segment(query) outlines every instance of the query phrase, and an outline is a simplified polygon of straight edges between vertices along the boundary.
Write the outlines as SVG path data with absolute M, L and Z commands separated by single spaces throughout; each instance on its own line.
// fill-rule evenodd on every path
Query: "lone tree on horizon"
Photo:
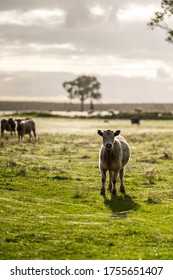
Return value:
M 148 26 L 152 28 L 153 30 L 155 27 L 159 27 L 162 29 L 166 31 L 166 41 L 173 43 L 173 17 L 172 19 L 173 13 L 173 0 L 161 0 L 161 11 L 158 11 L 154 13 L 154 16 L 148 24 Z
M 81 105 L 81 111 L 85 110 L 84 109 L 84 104 L 85 100 L 89 98 L 92 100 L 92 99 L 96 99 L 97 100 L 101 98 L 101 93 L 99 92 L 101 84 L 98 82 L 97 78 L 93 76 L 88 76 L 82 75 L 80 76 L 74 80 L 70 81 L 67 81 L 63 83 L 63 86 L 69 94 L 68 97 L 71 99 L 77 98 L 80 99 Z

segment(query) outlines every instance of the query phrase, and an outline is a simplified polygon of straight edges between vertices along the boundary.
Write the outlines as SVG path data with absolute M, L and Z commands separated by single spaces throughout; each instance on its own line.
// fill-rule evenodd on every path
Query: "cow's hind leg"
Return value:
M 34 126 L 33 133 L 33 134 L 36 141 L 36 130 Z
M 120 181 L 120 191 L 121 193 L 125 194 L 125 190 L 123 181 L 124 173 L 124 168 L 122 168 L 119 173 Z
M 29 140 L 31 143 L 32 136 L 31 131 L 29 134 Z

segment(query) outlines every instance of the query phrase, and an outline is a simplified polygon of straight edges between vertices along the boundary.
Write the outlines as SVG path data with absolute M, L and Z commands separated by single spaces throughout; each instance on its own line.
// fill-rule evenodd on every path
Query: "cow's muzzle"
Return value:
M 106 147 L 106 150 L 111 150 L 112 148 L 112 144 L 111 143 L 107 143 L 105 147 Z

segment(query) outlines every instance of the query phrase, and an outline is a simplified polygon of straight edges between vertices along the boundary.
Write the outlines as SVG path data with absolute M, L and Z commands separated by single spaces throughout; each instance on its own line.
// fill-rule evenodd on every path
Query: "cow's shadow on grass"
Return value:
M 109 199 L 106 195 L 104 198 L 104 202 L 107 208 L 111 209 L 113 215 L 119 215 L 126 216 L 129 212 L 136 211 L 140 208 L 139 204 L 134 201 L 131 197 L 132 196 L 126 195 L 111 195 L 111 196 Z

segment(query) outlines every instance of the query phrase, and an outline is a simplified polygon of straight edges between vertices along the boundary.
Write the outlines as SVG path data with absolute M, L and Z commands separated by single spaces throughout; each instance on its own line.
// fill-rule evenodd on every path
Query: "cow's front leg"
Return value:
M 1 137 L 4 137 L 4 131 L 1 127 Z
M 31 143 L 32 136 L 31 131 L 29 134 L 29 140 Z
M 115 195 L 116 195 L 116 183 L 118 174 L 118 170 L 116 170 L 115 172 L 114 170 L 113 179 L 113 183 L 112 194 Z
M 112 180 L 113 172 L 111 171 L 109 171 L 109 180 L 108 189 L 111 193 L 112 187 Z
M 105 189 L 106 175 L 106 170 L 105 169 L 101 169 L 102 183 L 101 190 L 100 194 L 104 196 L 105 196 Z

